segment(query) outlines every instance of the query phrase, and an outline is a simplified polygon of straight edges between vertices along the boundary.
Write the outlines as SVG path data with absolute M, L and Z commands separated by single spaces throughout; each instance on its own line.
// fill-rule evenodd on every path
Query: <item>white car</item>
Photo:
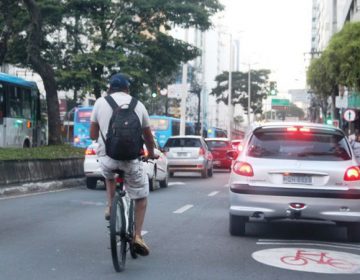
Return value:
M 332 126 L 310 123 L 283 123 L 267 123 L 254 128 L 245 139 L 243 151 L 229 151 L 228 155 L 235 159 L 229 181 L 230 191 L 230 234 L 235 235 L 245 235 L 245 223 L 258 220 L 293 219 L 330 221 L 347 227 L 348 239 L 352 241 L 360 241 L 360 170 L 353 151 L 343 131 Z
M 168 179 L 169 175 L 168 166 L 168 162 L 167 158 L 158 148 L 157 144 L 156 142 L 155 154 L 159 155 L 159 158 L 155 160 L 148 160 L 145 164 L 147 169 L 147 173 L 149 178 L 149 186 L 150 192 L 159 187 L 164 188 L 168 187 Z M 94 142 L 88 146 L 85 152 L 84 169 L 86 180 L 86 184 L 89 189 L 95 189 L 99 180 L 104 181 L 98 162 L 98 158 L 96 154 L 96 150 L 98 146 L 98 142 Z M 145 153 L 147 152 L 144 144 Z M 159 184 L 156 183 L 159 182 Z

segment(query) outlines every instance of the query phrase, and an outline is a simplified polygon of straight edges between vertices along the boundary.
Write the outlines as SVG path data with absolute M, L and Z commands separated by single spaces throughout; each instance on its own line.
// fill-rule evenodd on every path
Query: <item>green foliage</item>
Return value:
M 268 88 L 267 90 L 268 81 L 268 77 L 271 71 L 266 69 L 259 70 L 252 70 L 250 75 L 251 79 L 251 96 L 250 100 L 252 105 L 250 106 L 253 111 L 256 110 L 257 113 L 262 113 L 262 100 L 267 97 Z M 247 113 L 248 106 L 248 72 L 232 72 L 232 104 L 240 104 Z M 223 72 L 222 74 L 218 75 L 215 79 L 217 86 L 213 88 L 210 94 L 215 96 L 218 102 L 223 102 L 228 105 L 228 92 L 229 72 Z
M 68 145 L 57 145 L 53 146 L 46 146 L 30 148 L 0 148 L 0 160 L 16 160 L 37 159 L 50 159 L 73 158 L 84 158 L 85 153 L 85 149 L 73 147 Z

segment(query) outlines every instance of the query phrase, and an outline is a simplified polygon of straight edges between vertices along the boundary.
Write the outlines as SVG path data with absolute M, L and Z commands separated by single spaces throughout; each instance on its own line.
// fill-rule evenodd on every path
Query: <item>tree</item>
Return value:
M 48 116 L 49 144 L 59 144 L 62 142 L 61 135 L 60 126 L 59 105 L 54 71 L 52 65 L 43 57 L 42 50 L 42 44 L 44 43 L 43 22 L 42 12 L 37 2 L 33 0 L 23 0 L 30 17 L 29 32 L 28 36 L 27 51 L 29 62 L 34 70 L 40 75 L 43 81 L 46 93 L 47 107 L 51 109 L 48 112 Z
M 196 48 L 182 41 L 173 39 L 168 33 L 174 25 L 185 27 L 196 27 L 203 30 L 208 29 L 211 25 L 210 16 L 223 8 L 216 0 L 185 1 L 165 0 L 137 0 L 117 1 L 79 0 L 77 1 L 67 1 L 66 9 L 69 20 L 65 23 L 67 38 L 66 45 L 63 41 L 58 47 L 62 56 L 59 60 L 59 69 L 60 85 L 68 85 L 75 82 L 81 92 L 92 92 L 97 99 L 106 87 L 106 77 L 119 70 L 130 75 L 132 79 L 132 86 L 131 91 L 139 98 L 146 102 L 149 98 L 147 88 L 152 92 L 158 88 L 164 88 L 174 75 L 180 63 L 193 59 L 200 54 Z M 75 74 L 80 69 L 84 70 L 79 74 Z M 64 47 L 66 51 L 61 51 Z
M 257 113 L 262 113 L 262 100 L 267 97 L 268 88 L 267 90 L 268 81 L 268 77 L 270 73 L 270 70 L 263 69 L 261 70 L 251 70 L 251 99 L 250 97 L 251 104 L 251 108 L 254 113 L 255 109 Z M 240 104 L 247 113 L 248 107 L 248 72 L 232 72 L 232 104 Z M 223 72 L 222 74 L 218 75 L 215 79 L 217 86 L 213 88 L 210 94 L 215 96 L 218 102 L 223 102 L 228 105 L 228 84 L 229 72 Z
M 173 0 L 125 0 L 121 1 L 109 0 L 36 0 L 2 0 L 0 12 L 0 44 L 4 46 L 1 59 L 6 62 L 30 67 L 41 75 L 45 86 L 48 109 L 49 131 L 49 144 L 61 143 L 59 110 L 57 89 L 74 90 L 75 98 L 91 91 L 98 98 L 106 87 L 107 80 L 112 73 L 119 71 L 127 73 L 132 77 L 132 90 L 141 100 L 148 98 L 146 89 L 157 89 L 171 79 L 181 63 L 192 59 L 199 55 L 199 50 L 166 34 L 173 26 L 194 27 L 205 30 L 211 26 L 211 16 L 222 9 L 218 0 L 179 1 Z M 14 27 L 10 34 L 5 26 Z

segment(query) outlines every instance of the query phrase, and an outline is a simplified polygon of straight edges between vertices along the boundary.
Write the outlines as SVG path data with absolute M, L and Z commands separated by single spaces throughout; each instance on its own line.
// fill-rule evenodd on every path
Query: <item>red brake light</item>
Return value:
M 360 180 L 360 168 L 356 166 L 351 166 L 353 167 L 348 168 L 345 173 L 344 176 L 344 181 L 356 181 Z
M 243 148 L 243 145 L 240 143 L 237 148 L 238 151 L 241 152 L 242 152 Z
M 96 155 L 96 153 L 95 149 L 91 148 L 87 148 L 85 151 L 85 155 Z
M 233 170 L 236 174 L 244 176 L 250 177 L 254 176 L 253 170 L 251 165 L 249 163 L 243 162 L 235 162 L 234 167 L 233 165 Z
M 300 127 L 297 126 L 293 127 L 288 127 L 285 129 L 289 132 L 310 132 L 310 128 L 304 127 Z

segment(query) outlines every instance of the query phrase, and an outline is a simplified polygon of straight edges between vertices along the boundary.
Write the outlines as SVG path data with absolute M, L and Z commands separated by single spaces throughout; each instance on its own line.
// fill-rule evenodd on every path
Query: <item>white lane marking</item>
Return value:
M 181 214 L 193 207 L 193 205 L 189 204 L 187 205 L 186 205 L 174 211 L 173 213 L 177 214 Z
M 360 247 L 353 246 L 349 245 L 334 244 L 322 243 L 301 242 L 288 242 L 284 241 L 284 242 L 279 241 L 277 242 L 261 241 L 256 243 L 258 245 L 294 245 L 301 246 L 303 245 L 308 246 L 317 246 L 328 247 L 345 249 L 360 250 Z
M 217 195 L 219 192 L 220 191 L 214 191 L 209 194 L 208 195 L 209 197 Z
M 294 239 L 296 240 L 280 239 L 258 239 L 259 242 L 304 242 L 302 243 L 310 242 L 314 242 L 311 240 L 301 240 Z M 360 248 L 360 243 L 359 245 L 355 244 L 352 244 L 340 242 L 334 242 L 320 241 L 316 241 L 318 245 L 319 244 L 324 244 L 337 245 L 341 245 L 351 247 Z
M 310 272 L 315 273 L 338 274 L 360 274 L 360 256 L 354 254 L 342 252 L 310 248 L 297 248 L 274 248 L 257 251 L 252 254 L 253 259 L 259 262 L 267 265 L 285 269 Z
M 148 232 L 149 231 L 143 230 L 142 229 L 141 234 L 142 236 L 146 235 Z
M 168 184 L 169 186 L 180 185 L 185 185 L 185 183 L 183 182 L 169 182 Z

